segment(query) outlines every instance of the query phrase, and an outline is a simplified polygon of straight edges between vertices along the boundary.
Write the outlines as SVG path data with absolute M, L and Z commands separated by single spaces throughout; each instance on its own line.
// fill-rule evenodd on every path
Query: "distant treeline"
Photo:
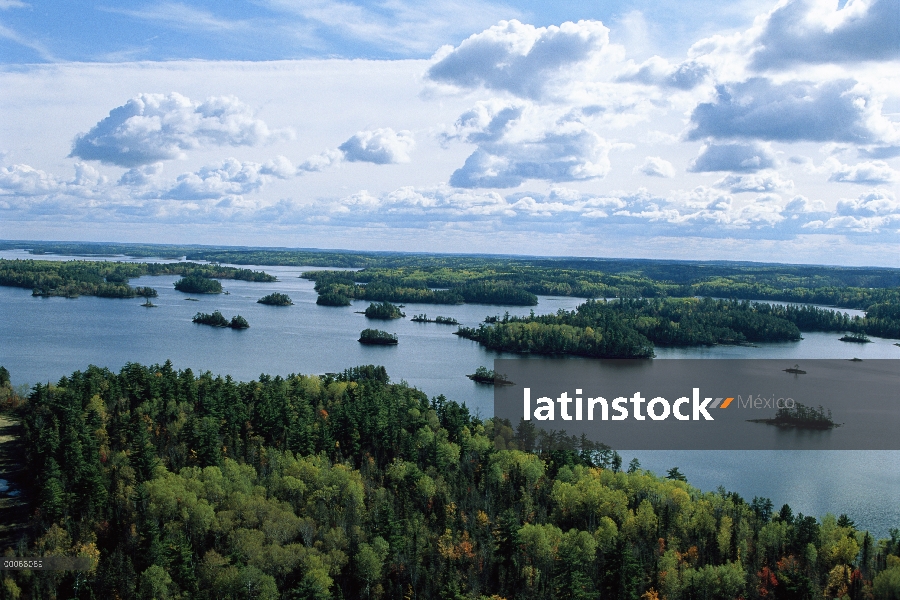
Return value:
M 0 595 L 11 598 L 252 598 L 256 599 L 401 598 L 513 599 L 606 598 L 622 600 L 895 598 L 900 590 L 900 529 L 891 529 L 890 538 L 876 541 L 845 515 L 806 516 L 762 498 L 746 499 L 723 488 L 707 493 L 688 485 L 677 466 L 664 478 L 642 470 L 636 458 L 625 469 L 620 455 L 598 443 L 472 416 L 466 406 L 390 381 L 383 367 L 357 367 L 332 376 L 262 377 L 250 383 L 173 369 L 168 363 L 150 367 L 129 363 L 118 373 L 93 367 L 60 380 L 57 385 L 37 385 L 20 410 L 27 452 L 29 523 L 25 538 L 5 556 L 78 555 L 91 563 L 88 571 L 4 571 Z
M 33 295 L 54 296 L 74 296 L 85 295 L 118 298 L 131 298 L 140 296 L 157 297 L 157 291 L 148 287 L 133 287 L 128 284 L 130 279 L 147 275 L 180 275 L 189 280 L 212 279 L 235 279 L 256 282 L 274 282 L 276 277 L 260 271 L 216 265 L 204 265 L 188 262 L 164 264 L 158 263 L 137 263 L 75 260 L 71 261 L 15 260 L 0 259 L 0 285 L 33 289 Z
M 704 296 L 821 304 L 864 310 L 874 304 L 900 305 L 900 269 L 768 264 L 716 261 L 682 261 L 660 260 L 519 257 L 472 255 L 443 255 L 251 248 L 38 242 L 0 242 L 0 248 L 29 248 L 34 251 L 79 254 L 126 254 L 139 257 L 164 256 L 238 264 L 317 266 L 364 269 L 354 274 L 307 274 L 318 282 L 331 277 L 335 284 L 350 285 L 339 293 L 323 288 L 330 295 L 323 305 L 357 297 L 372 301 L 447 303 L 473 302 L 533 306 L 536 295 L 556 295 L 589 298 L 639 298 Z M 379 284 L 364 292 L 354 288 L 354 284 Z

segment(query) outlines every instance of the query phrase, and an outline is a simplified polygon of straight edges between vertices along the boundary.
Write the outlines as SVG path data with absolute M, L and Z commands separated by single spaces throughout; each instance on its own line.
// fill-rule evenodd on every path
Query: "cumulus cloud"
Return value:
M 643 175 L 666 178 L 671 178 L 675 176 L 675 167 L 668 161 L 659 157 L 648 156 L 642 165 L 634 168 L 634 174 L 643 173 Z
M 559 26 L 536 27 L 513 20 L 502 22 L 465 40 L 456 48 L 446 47 L 435 55 L 435 61 L 426 74 L 430 80 L 463 88 L 484 88 L 508 92 L 521 97 L 536 99 L 542 97 L 560 77 L 579 67 L 583 67 L 597 59 L 609 43 L 609 29 L 598 21 L 566 22 Z
M 89 165 L 80 162 L 75 164 L 75 176 L 70 180 L 66 180 L 28 165 L 18 164 L 0 168 L 0 195 L 5 196 L 34 197 L 64 194 L 84 197 L 94 195 L 99 189 L 107 184 L 107 179 L 95 169 Z
M 881 190 L 875 190 L 861 194 L 857 199 L 845 199 L 838 202 L 836 211 L 839 216 L 873 217 L 882 217 L 891 216 L 900 219 L 900 203 L 896 199 L 894 195 L 889 192 Z
M 278 157 L 264 164 L 239 161 L 233 158 L 228 158 L 218 165 L 205 166 L 196 172 L 181 174 L 176 180 L 174 185 L 163 191 L 147 192 L 148 197 L 160 197 L 179 200 L 194 200 L 238 196 L 258 190 L 271 178 L 285 179 L 295 174 L 296 170 L 285 157 Z
M 337 148 L 343 153 L 343 159 L 352 162 L 368 162 L 378 164 L 389 164 L 406 163 L 410 161 L 409 152 L 413 149 L 415 142 L 412 133 L 408 131 L 402 131 L 396 132 L 389 128 L 358 132 Z
M 896 137 L 896 127 L 881 115 L 879 102 L 852 80 L 838 80 L 817 84 L 795 80 L 777 84 L 766 78 L 756 77 L 743 82 L 722 84 L 716 87 L 716 99 L 712 102 L 699 104 L 693 111 L 691 117 L 692 128 L 686 138 L 693 140 L 709 137 L 722 138 L 744 138 L 791 142 L 800 141 L 843 142 L 870 144 Z
M 868 148 L 859 148 L 858 152 L 861 157 L 873 159 L 888 159 L 900 156 L 900 145 L 894 146 L 879 146 Z
M 621 82 L 635 82 L 649 85 L 686 90 L 692 89 L 706 80 L 710 73 L 709 66 L 693 60 L 686 61 L 677 65 L 671 65 L 667 60 L 655 55 L 640 65 L 633 65 L 615 79 Z
M 714 184 L 716 188 L 727 189 L 732 193 L 736 193 L 755 192 L 759 193 L 789 190 L 793 188 L 793 181 L 783 179 L 776 173 L 768 174 L 740 175 L 729 175 L 721 179 Z
M 776 158 L 773 152 L 766 146 L 756 143 L 726 143 L 722 144 L 708 143 L 702 147 L 698 156 L 691 162 L 688 171 L 696 172 L 728 171 L 746 173 L 751 173 L 776 166 Z
M 449 182 L 456 187 L 471 188 L 479 187 L 494 188 L 515 187 L 530 179 L 539 179 L 555 182 L 561 182 L 592 179 L 605 176 L 610 168 L 608 155 L 609 145 L 605 140 L 579 123 L 572 123 L 552 131 L 543 132 L 535 138 L 510 141 L 483 142 L 476 151 L 468 157 L 463 166 L 452 174 Z
M 255 118 L 252 109 L 234 97 L 212 97 L 199 104 L 177 93 L 164 94 L 141 94 L 113 110 L 89 131 L 75 138 L 70 156 L 126 167 L 136 167 L 183 156 L 185 151 L 206 146 L 256 146 L 276 136 L 290 135 L 285 131 L 271 131 L 264 121 Z
M 900 174 L 885 162 L 877 161 L 864 162 L 853 165 L 844 165 L 836 162 L 832 163 L 833 171 L 828 181 L 872 185 L 892 183 L 900 181 Z
M 853 61 L 900 59 L 898 36 L 900 29 L 900 11 L 895 0 L 850 0 L 840 9 L 835 2 L 826 0 L 784 0 L 767 16 L 761 31 L 754 41 L 757 46 L 751 57 L 751 65 L 758 69 L 781 68 L 802 63 L 843 63 Z

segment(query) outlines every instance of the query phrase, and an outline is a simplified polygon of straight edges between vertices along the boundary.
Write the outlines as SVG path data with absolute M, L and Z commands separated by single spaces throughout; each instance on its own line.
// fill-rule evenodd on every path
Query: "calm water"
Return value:
M 433 396 L 440 394 L 464 403 L 483 417 L 492 415 L 492 387 L 476 385 L 464 376 L 501 355 L 453 335 L 454 326 L 414 323 L 408 318 L 421 313 L 454 317 L 463 325 L 476 326 L 488 315 L 526 315 L 532 308 L 477 305 L 447 306 L 408 303 L 404 308 L 407 319 L 374 322 L 358 314 L 368 303 L 356 300 L 351 307 L 317 307 L 313 283 L 298 277 L 305 267 L 254 267 L 275 274 L 280 280 L 269 284 L 222 280 L 229 295 L 189 296 L 173 290 L 174 276 L 132 279 L 131 285 L 148 285 L 158 290 L 157 308 L 141 308 L 142 299 L 122 300 L 85 297 L 75 299 L 31 297 L 30 290 L 0 287 L 0 364 L 9 370 L 15 385 L 52 381 L 92 364 L 118 370 L 127 362 L 161 363 L 170 358 L 177 369 L 188 368 L 249 380 L 262 374 L 322 374 L 364 364 L 383 364 L 394 381 L 404 380 Z M 636 456 L 644 467 L 660 474 L 677 465 L 693 485 L 712 491 L 720 485 L 749 499 L 756 495 L 770 497 L 777 507 L 788 502 L 796 512 L 820 516 L 826 512 L 847 513 L 859 525 L 884 538 L 890 527 L 900 527 L 900 452 L 776 452 L 772 451 L 710 452 L 693 451 L 655 452 L 623 452 L 625 462 Z M 891 340 L 872 338 L 875 343 L 859 345 L 840 342 L 834 333 L 806 333 L 802 341 L 747 347 L 657 349 L 657 358 L 776 358 L 793 359 L 830 358 L 900 358 L 900 348 Z M 228 318 L 241 313 L 252 326 L 243 332 L 191 324 L 194 313 L 219 310 Z M 370 326 L 399 334 L 398 346 L 365 346 L 356 341 L 361 330 Z M 550 313 L 576 307 L 583 299 L 540 296 L 535 313 Z M 288 293 L 296 305 L 288 307 L 257 305 L 256 300 L 273 291 Z M 2 251 L 2 258 L 36 258 L 19 251 Z

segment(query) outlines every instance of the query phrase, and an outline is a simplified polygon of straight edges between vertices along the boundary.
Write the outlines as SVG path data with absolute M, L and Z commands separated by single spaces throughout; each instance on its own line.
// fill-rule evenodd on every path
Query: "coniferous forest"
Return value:
M 118 373 L 94 367 L 64 378 L 55 385 L 36 385 L 25 399 L 10 389 L 8 373 L 0 369 L 4 403 L 21 419 L 28 472 L 28 520 L 6 554 L 89 557 L 89 571 L 6 571 L 0 589 L 3 598 L 615 598 L 620 599 L 897 598 L 900 593 L 900 530 L 894 528 L 889 539 L 875 540 L 844 515 L 803 515 L 763 498 L 746 499 L 726 490 L 702 491 L 689 485 L 675 465 L 664 478 L 642 470 L 635 459 L 624 469 L 620 455 L 605 446 L 474 417 L 463 405 L 391 382 L 383 367 L 357 367 L 336 375 L 269 377 L 247 382 L 177 370 L 169 363 L 148 367 L 130 363 Z

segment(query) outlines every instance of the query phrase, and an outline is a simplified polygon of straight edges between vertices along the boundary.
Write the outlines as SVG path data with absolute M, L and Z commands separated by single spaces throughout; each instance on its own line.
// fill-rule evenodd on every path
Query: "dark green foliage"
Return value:
M 223 316 L 220 311 L 217 310 L 212 313 L 197 313 L 192 320 L 193 323 L 225 328 L 226 327 L 234 329 L 244 329 L 249 328 L 249 324 L 245 318 L 239 315 L 233 317 L 230 321 Z
M 245 329 L 250 327 L 250 326 L 246 319 L 240 315 L 236 315 L 238 316 L 233 316 L 229 324 L 232 329 Z
M 222 293 L 222 286 L 219 281 L 200 276 L 195 276 L 191 275 L 183 278 L 175 282 L 174 286 L 176 290 L 186 293 L 211 294 Z
M 365 309 L 364 313 L 367 318 L 387 320 L 405 317 L 405 313 L 401 312 L 400 308 L 389 302 L 381 302 L 379 303 L 372 303 Z
M 382 330 L 367 328 L 362 331 L 360 335 L 359 342 L 364 344 L 385 345 L 396 345 L 398 340 L 396 335 Z
M 328 306 L 350 306 L 351 302 L 350 298 L 342 294 L 331 292 L 318 295 L 316 302 L 317 305 Z
M 288 306 L 293 304 L 291 298 L 286 294 L 279 293 L 275 292 L 265 296 L 257 301 L 257 303 L 276 306 Z
M 193 323 L 220 327 L 228 327 L 230 323 L 221 313 L 221 312 L 217 310 L 212 313 L 203 313 L 199 312 L 193 317 L 192 321 Z
M 236 279 L 259 282 L 275 281 L 275 277 L 264 272 L 209 264 L 203 265 L 188 262 L 172 263 L 132 263 L 93 261 L 79 261 L 7 260 L 0 258 L 0 285 L 33 289 L 33 296 L 59 296 L 74 297 L 85 295 L 114 298 L 157 297 L 157 291 L 149 287 L 132 287 L 127 284 L 130 279 L 147 275 L 181 275 L 185 277 Z
M 689 486 L 675 467 L 665 480 L 637 467 L 619 472 L 620 456 L 604 446 L 499 421 L 479 421 L 464 406 L 440 396 L 431 400 L 406 384 L 392 384 L 384 367 L 360 366 L 335 375 L 270 377 L 248 382 L 172 369 L 170 363 L 149 367 L 129 364 L 118 373 L 93 367 L 60 380 L 56 386 L 36 386 L 21 413 L 29 472 L 32 524 L 20 549 L 24 556 L 50 552 L 96 555 L 97 567 L 76 577 L 48 572 L 6 572 L 3 590 L 21 589 L 21 597 L 147 598 L 469 598 L 760 598 L 762 573 L 778 582 L 769 588 L 774 598 L 823 598 L 834 567 L 860 572 L 850 597 L 863 598 L 892 589 L 900 546 L 900 530 L 874 544 L 848 518 L 793 516 L 787 505 L 776 514 L 769 500 L 757 497 L 749 504 L 728 491 L 705 493 Z

